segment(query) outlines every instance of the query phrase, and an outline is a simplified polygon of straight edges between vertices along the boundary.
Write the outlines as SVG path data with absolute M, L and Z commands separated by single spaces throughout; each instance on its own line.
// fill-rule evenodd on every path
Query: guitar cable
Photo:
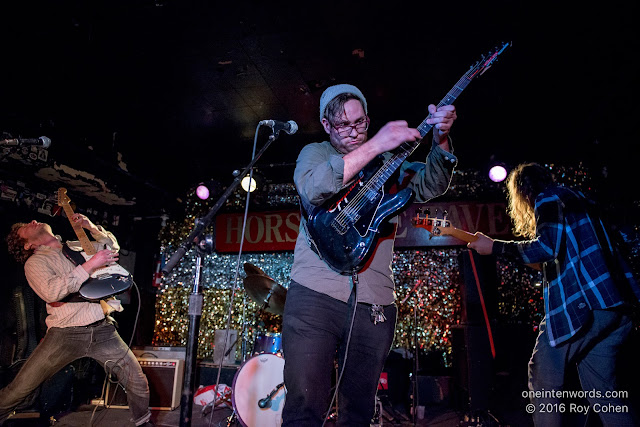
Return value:
M 114 361 L 109 360 L 105 361 L 103 368 L 105 376 L 101 393 L 101 399 L 103 403 L 103 407 L 107 410 L 101 413 L 102 416 L 97 417 L 95 421 L 97 423 L 101 421 L 106 415 L 116 395 L 115 390 L 111 397 L 111 402 L 107 403 L 107 397 L 106 395 L 107 381 L 114 385 L 115 389 L 119 386 L 123 388 L 120 384 L 120 380 L 114 381 L 111 380 L 113 370 L 119 366 L 119 362 L 124 359 L 131 349 L 133 341 L 138 324 L 141 307 L 141 297 L 140 290 L 135 280 L 132 280 L 133 287 L 135 287 L 138 298 L 138 304 L 134 323 L 134 327 L 132 331 L 131 337 L 127 346 L 127 350 L 123 353 L 121 357 Z M 90 426 L 94 425 L 94 419 L 96 411 L 99 405 L 96 405 L 93 410 L 89 423 Z M 111 366 L 108 365 L 112 362 Z
M 357 290 L 358 278 L 357 273 L 353 273 L 352 278 L 353 289 L 354 297 L 354 306 L 349 329 L 345 350 L 344 358 L 342 366 L 340 373 L 336 382 L 335 390 L 332 397 L 329 407 L 325 415 L 323 420 L 322 427 L 324 426 L 328 419 L 332 409 L 334 402 L 336 401 L 339 390 L 339 388 L 344 372 L 347 362 L 349 346 L 352 333 L 353 326 L 355 322 L 358 301 L 357 296 Z

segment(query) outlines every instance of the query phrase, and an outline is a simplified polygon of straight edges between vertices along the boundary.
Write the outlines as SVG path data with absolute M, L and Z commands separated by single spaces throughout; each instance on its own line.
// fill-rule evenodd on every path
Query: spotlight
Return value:
M 206 184 L 200 183 L 196 189 L 196 193 L 197 197 L 203 200 L 205 200 L 209 198 L 210 193 L 209 188 L 205 185 Z
M 494 182 L 501 182 L 507 177 L 507 173 L 506 168 L 502 165 L 494 165 L 489 171 L 489 178 Z
M 251 177 L 250 175 L 246 175 L 241 181 L 241 187 L 247 192 L 251 192 L 255 191 L 257 187 L 257 183 L 255 178 Z

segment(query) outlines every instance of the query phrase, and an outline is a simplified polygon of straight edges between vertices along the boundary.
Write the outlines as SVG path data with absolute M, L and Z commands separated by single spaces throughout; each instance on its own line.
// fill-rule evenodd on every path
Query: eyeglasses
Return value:
M 350 135 L 354 129 L 357 133 L 361 134 L 367 131 L 370 121 L 369 117 L 365 115 L 365 118 L 359 120 L 353 124 L 349 125 L 350 124 L 340 124 L 336 125 L 332 124 L 331 125 L 336 131 L 340 137 L 346 137 Z

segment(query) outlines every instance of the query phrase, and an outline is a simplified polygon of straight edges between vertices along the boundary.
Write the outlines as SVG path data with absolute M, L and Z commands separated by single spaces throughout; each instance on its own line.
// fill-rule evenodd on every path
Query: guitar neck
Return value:
M 383 186 L 386 181 L 395 171 L 417 148 L 420 144 L 422 140 L 432 128 L 434 126 L 426 122 L 433 116 L 430 113 L 417 128 L 421 135 L 421 139 L 413 142 L 405 142 L 399 146 L 396 152 L 380 169 L 374 178 L 370 180 L 370 184 L 375 191 Z M 441 101 L 437 106 L 438 108 L 447 105 L 451 105 L 468 85 L 478 72 L 480 65 L 476 64 L 469 69 L 459 80 Z
M 94 247 L 91 243 L 83 227 L 72 220 L 74 212 L 70 205 L 67 203 L 65 204 L 61 204 L 79 241 L 85 253 L 90 256 L 95 255 L 96 251 Z
M 478 237 L 473 234 L 463 230 L 458 229 L 454 227 L 444 227 L 439 229 L 441 235 L 449 235 L 468 243 L 478 240 Z

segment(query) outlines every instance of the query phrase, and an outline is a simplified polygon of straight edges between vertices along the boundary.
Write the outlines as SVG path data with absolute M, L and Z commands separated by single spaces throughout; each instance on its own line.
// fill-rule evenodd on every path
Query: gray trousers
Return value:
M 135 356 L 121 338 L 112 324 L 106 320 L 90 326 L 59 328 L 49 328 L 45 336 L 24 364 L 12 382 L 0 391 L 0 424 L 1 426 L 13 410 L 44 382 L 73 361 L 85 357 L 93 358 L 115 376 L 127 392 L 127 398 L 133 421 L 137 426 L 143 424 L 150 419 L 149 402 L 149 389 L 147 380 Z

